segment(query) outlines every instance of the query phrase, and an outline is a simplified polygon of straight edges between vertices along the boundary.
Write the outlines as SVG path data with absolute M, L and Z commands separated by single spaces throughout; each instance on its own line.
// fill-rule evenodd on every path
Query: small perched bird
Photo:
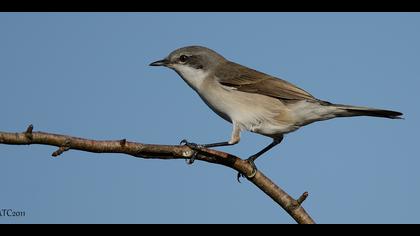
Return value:
M 189 46 L 175 50 L 162 60 L 153 62 L 149 66 L 164 66 L 175 70 L 181 77 L 202 99 L 214 112 L 227 121 L 232 123 L 233 129 L 230 140 L 223 142 L 198 145 L 184 140 L 180 142 L 192 147 L 212 147 L 234 145 L 240 141 L 240 131 L 245 130 L 267 136 L 273 139 L 271 143 L 260 151 L 246 159 L 253 167 L 253 172 L 247 178 L 254 177 L 257 169 L 254 162 L 257 158 L 281 142 L 285 134 L 295 131 L 301 127 L 314 122 L 340 117 L 364 116 L 383 117 L 393 119 L 399 119 L 402 113 L 395 111 L 356 106 L 336 104 L 317 99 L 306 91 L 286 81 L 241 65 L 228 60 L 213 50 L 200 46 Z

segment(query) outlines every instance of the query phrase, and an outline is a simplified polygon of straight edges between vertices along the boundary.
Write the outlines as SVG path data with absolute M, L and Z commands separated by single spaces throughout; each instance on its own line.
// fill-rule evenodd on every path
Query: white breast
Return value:
M 285 133 L 290 132 L 293 127 L 288 123 L 283 123 L 276 118 L 280 113 L 284 113 L 285 109 L 287 109 L 279 100 L 253 93 L 242 92 L 230 87 L 222 86 L 214 79 L 210 82 L 205 81 L 202 85 L 202 89 L 198 92 L 201 97 L 208 106 L 221 117 L 228 121 L 237 123 L 242 129 L 272 137 Z

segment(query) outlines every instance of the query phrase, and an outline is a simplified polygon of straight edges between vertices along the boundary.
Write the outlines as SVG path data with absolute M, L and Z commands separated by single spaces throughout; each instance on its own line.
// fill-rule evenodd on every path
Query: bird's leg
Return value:
M 283 140 L 283 136 L 279 137 L 281 138 L 274 138 L 272 142 L 267 146 L 260 151 L 246 159 L 247 162 L 252 166 L 253 170 L 251 174 L 245 177 L 249 178 L 249 179 L 254 177 L 257 172 L 257 168 L 254 162 L 255 162 L 255 160 L 263 154 L 271 149 L 275 146 L 279 144 Z M 238 172 L 237 180 L 238 178 L 238 183 L 240 178 L 240 177 L 244 177 L 243 174 L 239 173 Z
M 283 136 L 280 138 L 273 139 L 272 143 L 271 143 L 267 146 L 257 153 L 251 156 L 247 159 L 249 162 L 253 162 L 259 157 L 263 154 L 268 151 L 272 148 L 282 142 Z
M 213 143 L 205 144 L 198 144 L 190 142 L 189 142 L 185 139 L 183 139 L 180 143 L 180 145 L 185 145 L 189 147 L 194 150 L 196 149 L 205 148 L 216 147 L 225 146 L 229 146 L 237 144 L 240 140 L 240 128 L 234 121 L 233 126 L 233 128 L 231 138 L 229 141 Z M 191 165 L 194 161 L 197 154 L 197 150 L 191 157 L 187 163 Z

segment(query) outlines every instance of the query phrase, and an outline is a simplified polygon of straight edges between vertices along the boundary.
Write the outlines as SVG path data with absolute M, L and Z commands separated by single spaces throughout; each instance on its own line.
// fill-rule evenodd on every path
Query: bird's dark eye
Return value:
M 189 57 L 185 55 L 181 55 L 179 58 L 180 61 L 182 62 L 186 62 Z

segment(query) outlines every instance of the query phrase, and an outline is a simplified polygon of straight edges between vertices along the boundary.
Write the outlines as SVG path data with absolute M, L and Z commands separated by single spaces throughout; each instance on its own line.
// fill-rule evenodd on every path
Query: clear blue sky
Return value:
M 37 130 L 96 139 L 127 139 L 140 142 L 159 144 L 177 144 L 184 138 L 200 143 L 223 141 L 230 137 L 231 125 L 214 114 L 186 84 L 171 69 L 150 67 L 148 63 L 162 58 L 178 47 L 196 44 L 212 48 L 231 60 L 290 81 L 321 99 L 339 103 L 398 110 L 405 114 L 405 121 L 365 117 L 338 119 L 312 124 L 286 136 L 283 143 L 256 161 L 259 169 L 295 197 L 308 190 L 310 195 L 303 205 L 318 223 L 419 223 L 420 199 L 419 111 L 420 65 L 420 14 L 414 13 L 172 13 L 0 13 L 0 98 L 1 104 L 0 131 L 23 131 L 31 122 Z M 57 148 L 37 145 L 25 146 L 0 145 L 0 207 L 26 211 L 26 216 L 20 218 L 0 217 L 0 223 L 293 223 L 293 219 L 257 188 L 247 181 L 237 184 L 234 170 L 203 162 L 196 162 L 189 167 L 183 160 L 145 160 L 117 154 L 95 154 L 71 150 L 56 158 L 49 156 Z M 245 157 L 254 153 L 270 142 L 269 138 L 245 132 L 239 145 L 219 149 Z

